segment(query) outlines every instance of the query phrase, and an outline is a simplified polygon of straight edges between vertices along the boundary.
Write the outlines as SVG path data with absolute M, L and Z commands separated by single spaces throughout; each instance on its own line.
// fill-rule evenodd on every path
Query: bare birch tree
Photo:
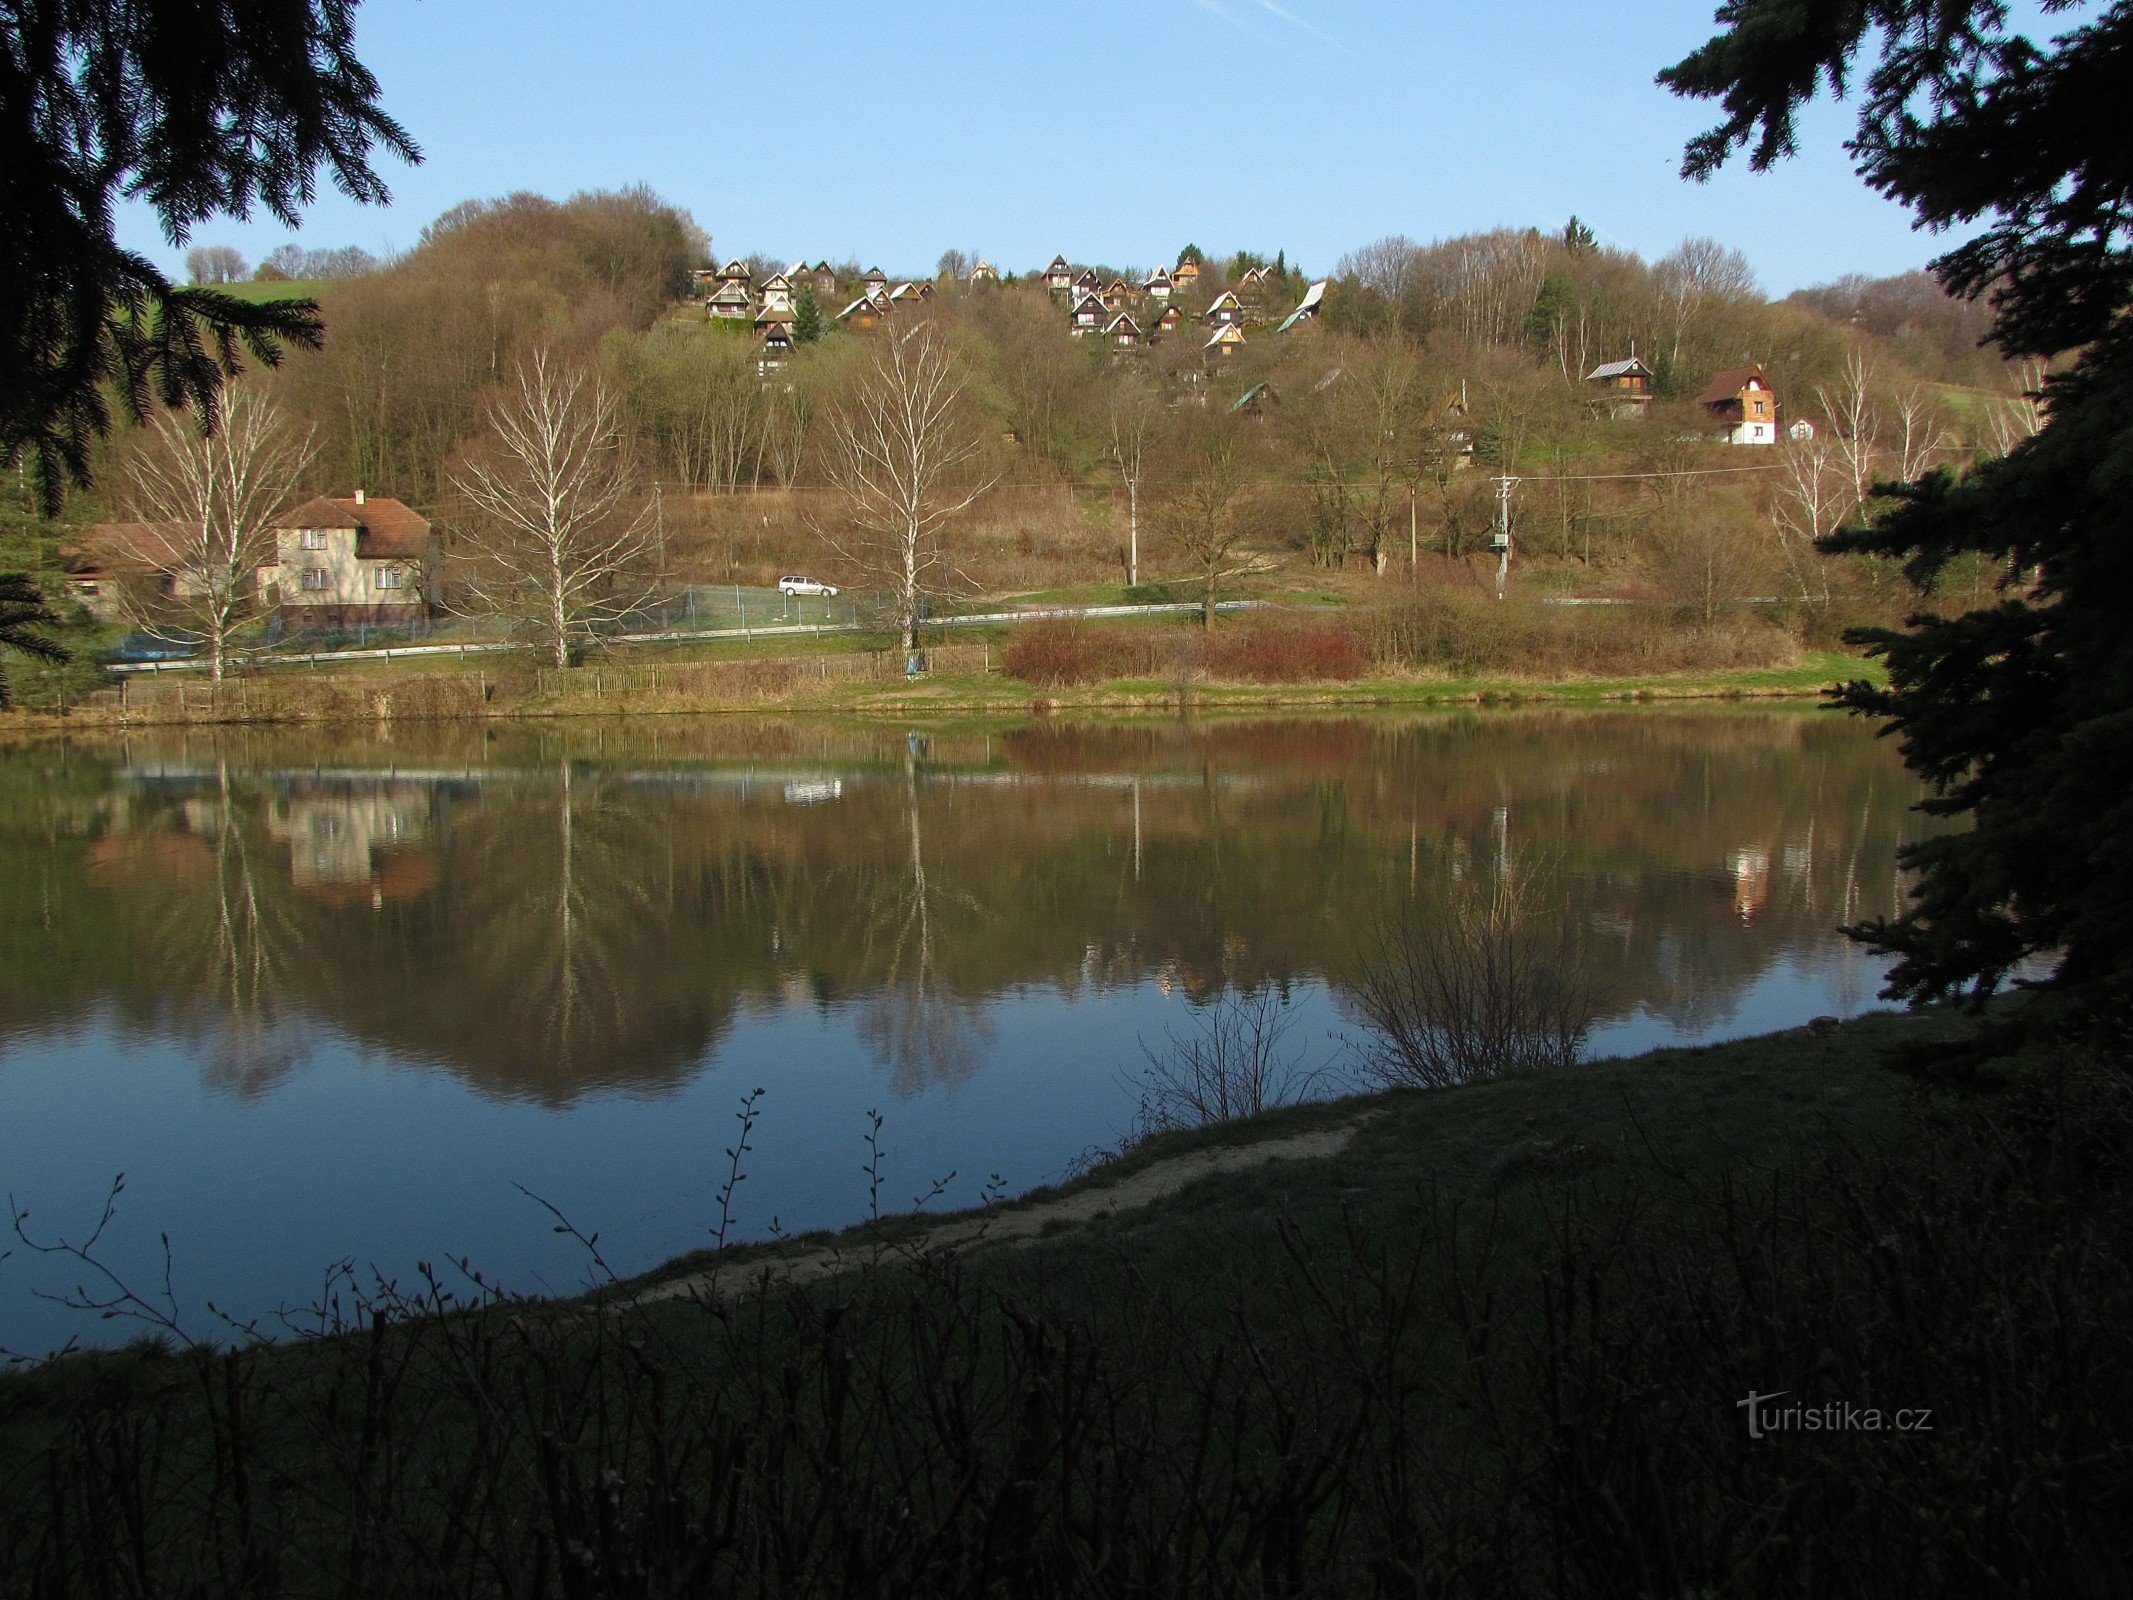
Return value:
M 829 478 L 843 498 L 844 528 L 824 537 L 869 583 L 887 592 L 898 629 L 909 649 L 916 650 L 926 597 L 943 592 L 958 574 L 942 535 L 991 485 L 978 468 L 983 441 L 969 413 L 967 382 L 939 335 L 926 322 L 884 336 L 851 392 L 832 414 Z
M 1139 585 L 1140 489 L 1145 478 L 1151 440 L 1159 413 L 1158 399 L 1138 375 L 1129 375 L 1113 392 L 1108 414 L 1107 448 L 1127 494 L 1128 540 L 1125 565 L 1128 587 Z
M 1850 503 L 1845 513 L 1871 523 L 1879 446 L 1879 415 L 1871 399 L 1872 368 L 1857 350 L 1847 354 L 1840 383 L 1834 390 L 1818 386 L 1815 394 L 1836 435 L 1834 448 L 1836 460 L 1847 480 Z
M 126 498 L 138 524 L 120 560 L 133 571 L 120 583 L 121 607 L 134 627 L 166 641 L 204 646 L 210 678 L 220 683 L 238 652 L 238 638 L 262 610 L 260 569 L 277 559 L 275 527 L 313 453 L 311 431 L 297 432 L 270 398 L 249 385 L 231 384 L 214 432 L 203 434 L 183 412 L 161 412 L 129 462 Z
M 1836 460 L 1833 446 L 1816 438 L 1787 445 L 1780 450 L 1772 507 L 1772 521 L 1785 562 L 1804 604 L 1827 602 L 1826 580 L 1817 592 L 1815 577 L 1816 542 L 1841 524 L 1851 505 L 1848 477 Z
M 560 668 L 601 623 L 622 619 L 646 603 L 663 577 L 653 507 L 625 443 L 618 398 L 596 378 L 537 349 L 489 411 L 487 450 L 453 472 L 452 483 L 472 511 L 460 536 L 462 604 L 511 619 L 536 637 Z
M 1923 385 L 1914 383 L 1901 392 L 1896 399 L 1897 431 L 1897 476 L 1902 482 L 1915 483 L 1931 468 L 1935 456 L 1947 448 L 1950 438 L 1939 408 L 1930 391 Z

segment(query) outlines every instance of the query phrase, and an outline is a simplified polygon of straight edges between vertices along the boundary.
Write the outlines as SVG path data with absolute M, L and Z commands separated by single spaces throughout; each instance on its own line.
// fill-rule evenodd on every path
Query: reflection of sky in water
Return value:
M 1187 1022 L 1191 1002 L 1153 981 L 1065 996 L 1048 984 L 1009 992 L 982 1008 L 989 1045 L 983 1071 L 896 1098 L 860 1031 L 864 1002 L 825 1008 L 799 1001 L 745 1015 L 700 1070 L 671 1091 L 585 1095 L 563 1111 L 475 1092 L 463 1078 L 313 1031 L 302 1070 L 260 1096 L 200 1093 L 213 1047 L 166 1040 L 147 1050 L 102 1019 L 58 1036 L 15 1041 L 0 1058 L 0 1172 L 21 1202 L 34 1195 L 32 1234 L 78 1233 L 92 1222 L 112 1175 L 128 1175 L 106 1256 L 136 1288 L 160 1282 L 159 1229 L 170 1234 L 177 1294 L 191 1329 L 212 1327 L 208 1302 L 249 1317 L 310 1298 L 327 1264 L 347 1258 L 414 1281 L 415 1264 L 468 1258 L 497 1282 L 570 1291 L 588 1282 L 585 1257 L 514 1184 L 560 1207 L 625 1275 L 710 1242 L 742 1095 L 765 1089 L 735 1202 L 737 1238 L 843 1225 L 868 1214 L 867 1112 L 884 1113 L 881 1210 L 905 1211 L 940 1178 L 949 1180 L 937 1207 L 977 1204 L 995 1173 L 1010 1193 L 1059 1178 L 1083 1151 L 1114 1146 L 1131 1131 L 1142 1047 Z M 1781 962 L 1748 984 L 1725 1017 L 1691 1029 L 1642 1012 L 1595 1027 L 1589 1053 L 1601 1057 L 1751 1034 L 1871 1007 L 1878 967 L 1841 947 Z M 32 1287 L 58 1294 L 80 1281 L 80 1268 L 33 1260 L 22 1251 L 0 1265 L 0 1343 L 30 1351 L 115 1329 L 29 1298 Z M 1290 1040 L 1316 1064 L 1341 1060 L 1356 1029 L 1320 984 L 1292 988 L 1299 1019 Z
M 135 1288 L 159 1283 L 164 1230 L 188 1327 L 210 1331 L 209 1301 L 250 1319 L 311 1298 L 327 1266 L 344 1258 L 398 1275 L 463 1256 L 512 1288 L 581 1288 L 588 1264 L 517 1184 L 561 1208 L 625 1274 L 710 1242 L 742 1096 L 765 1090 L 735 1204 L 737 1238 L 844 1225 L 868 1214 L 867 1113 L 884 1113 L 882 1211 L 902 1211 L 944 1179 L 943 1208 L 1059 1179 L 1076 1158 L 1130 1134 L 1144 1054 L 1222 982 L 1292 975 L 1296 1045 L 1318 1066 L 1340 1060 L 1357 1027 L 1315 978 L 1353 953 L 1377 906 L 1507 862 L 1522 838 L 1571 865 L 1615 1010 L 1590 1035 L 1596 1057 L 1756 1033 L 1873 1007 L 1882 966 L 1831 931 L 1892 891 L 1891 853 L 1909 795 L 1887 747 L 1830 720 L 1639 718 L 1101 732 L 912 765 L 901 732 L 846 766 L 607 770 L 595 760 L 378 772 L 140 767 L 83 801 L 77 857 L 48 856 L 35 783 L 0 792 L 0 834 L 30 852 L 0 875 L 83 915 L 41 986 L 0 980 L 0 1187 L 29 1209 L 34 1236 L 84 1233 L 117 1172 L 128 1184 L 105 1254 Z M 80 1282 L 82 1270 L 16 1252 L 0 1265 L 0 1343 L 22 1350 L 129 1332 L 32 1299 Z M 231 937 L 231 907 L 259 920 Z

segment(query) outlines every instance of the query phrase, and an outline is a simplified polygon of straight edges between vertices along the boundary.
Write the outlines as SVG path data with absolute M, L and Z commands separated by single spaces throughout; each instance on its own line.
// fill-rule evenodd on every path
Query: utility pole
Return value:
M 1512 490 L 1517 480 L 1506 473 L 1495 479 L 1498 503 L 1498 527 L 1491 543 L 1499 558 L 1496 582 L 1496 595 L 1500 601 L 1505 594 L 1512 543 L 1510 531 L 1510 505 Z
M 1418 531 L 1416 498 L 1414 486 L 1410 483 L 1409 494 L 1410 526 L 1410 581 L 1412 585 L 1418 582 Z

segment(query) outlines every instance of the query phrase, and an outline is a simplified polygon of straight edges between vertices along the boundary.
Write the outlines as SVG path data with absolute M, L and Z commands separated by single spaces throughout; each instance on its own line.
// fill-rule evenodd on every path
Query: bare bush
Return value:
M 1320 1087 L 1325 1070 L 1307 1066 L 1307 1050 L 1287 1044 L 1298 1018 L 1287 998 L 1273 989 L 1248 992 L 1227 991 L 1214 1005 L 1195 1009 L 1190 1026 L 1183 1030 L 1166 1027 L 1164 1048 L 1142 1047 L 1148 1065 L 1141 1078 L 1139 1121 L 1143 1132 L 1159 1132 L 1199 1127 L 1251 1117 L 1307 1099 Z
M 1572 920 L 1545 890 L 1542 876 L 1508 863 L 1487 879 L 1456 879 L 1441 906 L 1411 905 L 1383 919 L 1350 991 L 1352 1004 L 1371 1029 L 1360 1069 L 1366 1079 L 1386 1087 L 1443 1088 L 1524 1072 L 1574 1065 L 1593 1020 L 1589 978 Z

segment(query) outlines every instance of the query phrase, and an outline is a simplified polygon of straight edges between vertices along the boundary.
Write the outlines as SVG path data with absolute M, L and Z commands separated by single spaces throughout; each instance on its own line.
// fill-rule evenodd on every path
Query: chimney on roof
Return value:
M 359 487 L 354 492 L 354 501 L 356 505 L 360 506 L 365 503 L 365 491 Z

